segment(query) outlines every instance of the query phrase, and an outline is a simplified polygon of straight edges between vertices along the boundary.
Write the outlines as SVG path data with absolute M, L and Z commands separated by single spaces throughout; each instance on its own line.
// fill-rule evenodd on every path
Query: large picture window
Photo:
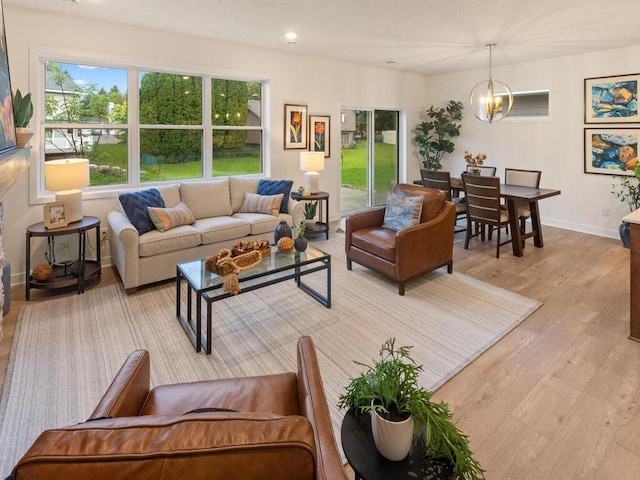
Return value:
M 134 185 L 176 180 L 197 179 L 213 176 L 259 173 L 263 171 L 263 82 L 223 79 L 204 74 L 152 71 L 131 66 L 100 65 L 93 61 L 81 62 L 58 61 L 53 58 L 42 59 L 44 74 L 44 96 L 41 139 L 43 144 L 44 162 L 59 158 L 78 157 L 89 158 L 92 188 L 114 185 Z M 128 95 L 133 90 L 136 95 Z
M 261 83 L 218 79 L 212 79 L 211 113 L 213 128 L 212 147 L 213 167 L 212 171 L 214 176 L 257 173 L 261 172 L 262 130 L 262 87 Z
M 108 68 L 82 64 L 75 64 L 47 61 L 43 64 L 45 69 L 44 134 L 44 161 L 73 157 L 80 157 L 89 159 L 91 167 L 91 186 L 122 184 L 127 182 L 128 155 L 127 140 L 128 135 L 127 102 L 127 69 Z

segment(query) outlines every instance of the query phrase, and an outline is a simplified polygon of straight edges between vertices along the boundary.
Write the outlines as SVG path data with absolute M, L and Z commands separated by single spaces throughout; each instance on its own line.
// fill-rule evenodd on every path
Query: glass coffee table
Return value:
M 309 245 L 305 252 L 280 253 L 273 247 L 269 258 L 263 259 L 259 265 L 240 272 L 238 278 L 241 294 L 293 279 L 298 287 L 327 308 L 331 308 L 331 255 Z M 205 269 L 206 258 L 177 264 L 176 285 L 176 316 L 197 352 L 204 348 L 207 354 L 211 354 L 212 314 L 212 303 L 234 296 L 222 289 L 224 278 Z M 326 295 L 323 295 L 303 282 L 301 277 L 314 273 L 324 271 L 326 274 Z M 181 296 L 183 279 L 187 281 L 186 292 L 186 316 L 181 315 Z M 205 307 L 205 314 L 206 327 L 203 336 L 202 319 L 202 307 L 204 301 Z M 195 316 L 193 309 L 195 303 Z

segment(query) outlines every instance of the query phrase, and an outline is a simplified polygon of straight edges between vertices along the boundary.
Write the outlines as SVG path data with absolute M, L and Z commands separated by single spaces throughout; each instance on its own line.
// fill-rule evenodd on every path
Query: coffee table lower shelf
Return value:
M 306 252 L 283 254 L 275 251 L 257 267 L 239 272 L 240 291 L 238 295 L 293 279 L 299 288 L 327 308 L 331 308 L 331 256 L 309 246 Z M 176 317 L 198 353 L 204 348 L 207 354 L 211 354 L 212 320 L 212 303 L 228 298 L 234 295 L 222 290 L 223 278 L 206 270 L 204 266 L 205 259 L 177 264 L 176 276 Z M 326 296 L 301 281 L 303 276 L 322 271 L 326 271 Z M 186 280 L 186 317 L 181 314 L 182 280 Z M 202 306 L 205 302 L 205 331 L 203 336 L 202 313 Z M 193 309 L 195 302 L 195 316 Z

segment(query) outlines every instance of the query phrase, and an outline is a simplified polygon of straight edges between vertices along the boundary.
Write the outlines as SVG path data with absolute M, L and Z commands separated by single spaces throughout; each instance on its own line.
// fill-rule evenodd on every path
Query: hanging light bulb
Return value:
M 470 94 L 469 103 L 473 113 L 478 119 L 484 122 L 492 123 L 506 117 L 512 108 L 513 100 L 512 90 L 505 83 L 492 79 L 492 49 L 496 44 L 487 44 L 486 47 L 490 50 L 489 77 L 487 81 L 483 81 L 474 86 Z

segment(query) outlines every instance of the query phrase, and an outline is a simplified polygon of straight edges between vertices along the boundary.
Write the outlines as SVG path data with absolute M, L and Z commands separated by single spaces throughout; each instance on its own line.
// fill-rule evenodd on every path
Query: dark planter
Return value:
M 307 248 L 308 243 L 306 238 L 304 237 L 299 237 L 294 240 L 294 247 L 296 251 L 300 252 L 304 252 Z
M 276 245 L 281 238 L 286 237 L 292 238 L 293 234 L 292 229 L 285 220 L 282 220 L 276 227 L 274 231 L 274 242 Z
M 628 223 L 626 222 L 622 222 L 619 227 L 619 233 L 620 237 L 623 247 L 628 248 L 630 248 L 630 227 Z

